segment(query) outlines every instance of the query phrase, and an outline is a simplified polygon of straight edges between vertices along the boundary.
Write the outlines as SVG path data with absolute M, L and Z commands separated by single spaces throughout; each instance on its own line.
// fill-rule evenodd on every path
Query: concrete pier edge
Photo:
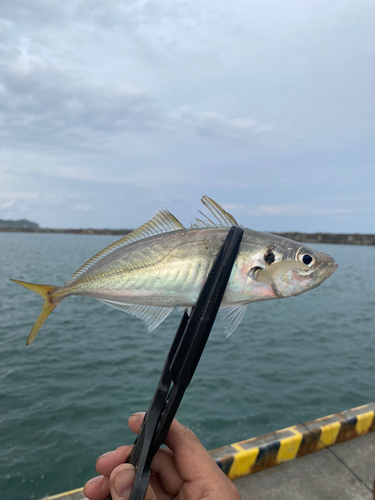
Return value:
M 232 480 L 272 467 L 286 461 L 292 460 L 320 450 L 326 447 L 352 439 L 367 433 L 375 431 L 375 402 L 365 405 L 287 428 L 265 435 L 245 440 L 210 451 L 212 457 L 223 471 Z
M 83 491 L 83 487 L 68 491 L 58 494 L 52 496 L 44 497 L 40 500 L 53 500 L 62 499 L 69 500 L 77 498 L 77 495 L 79 495 L 79 498 L 82 498 L 82 495 L 80 495 Z
M 274 466 L 315 452 L 323 449 L 364 435 L 375 431 L 375 401 L 368 404 L 287 428 L 261 436 L 248 439 L 213 450 L 209 452 L 212 457 L 225 474 L 232 480 L 267 469 Z M 40 500 L 79 500 L 83 498 L 83 487 L 52 496 L 44 497 Z

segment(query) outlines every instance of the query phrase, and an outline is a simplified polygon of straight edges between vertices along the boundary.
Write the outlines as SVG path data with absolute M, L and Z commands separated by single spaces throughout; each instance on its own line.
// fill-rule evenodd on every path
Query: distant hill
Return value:
M 26 219 L 14 220 L 6 220 L 0 219 L 0 227 L 8 227 L 29 228 L 39 228 L 39 225 Z

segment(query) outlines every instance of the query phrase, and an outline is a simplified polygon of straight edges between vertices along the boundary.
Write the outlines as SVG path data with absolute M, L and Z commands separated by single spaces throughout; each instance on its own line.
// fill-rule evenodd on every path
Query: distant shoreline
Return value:
M 354 245 L 375 245 L 375 234 L 360 234 L 316 233 L 294 232 L 274 232 L 273 234 L 294 240 L 309 243 L 349 244 Z M 62 229 L 40 228 L 18 227 L 0 227 L 0 232 L 5 232 L 40 233 L 73 234 L 104 235 L 116 235 L 123 236 L 130 233 L 133 229 Z
M 8 232 L 39 233 L 46 233 L 69 234 L 85 234 L 94 235 L 92 234 L 101 235 L 124 235 L 128 234 L 134 230 L 132 229 L 93 229 L 89 228 L 85 229 L 65 229 L 47 228 L 15 227 L 0 227 L 0 232 Z

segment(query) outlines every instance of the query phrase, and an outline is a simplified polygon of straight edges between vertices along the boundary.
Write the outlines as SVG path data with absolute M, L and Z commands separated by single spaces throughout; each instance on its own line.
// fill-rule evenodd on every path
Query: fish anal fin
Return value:
M 117 308 L 123 311 L 144 321 L 147 326 L 148 333 L 151 333 L 158 325 L 164 321 L 173 310 L 173 307 L 164 307 L 154 306 L 138 305 L 126 304 L 118 302 L 105 299 L 97 299 L 102 302 L 112 307 Z

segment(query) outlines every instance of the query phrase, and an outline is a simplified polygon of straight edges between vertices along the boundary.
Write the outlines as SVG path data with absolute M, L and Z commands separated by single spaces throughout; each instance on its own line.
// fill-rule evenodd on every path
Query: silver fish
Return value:
M 190 310 L 195 303 L 213 262 L 231 226 L 238 225 L 235 219 L 214 201 L 205 195 L 201 201 L 211 213 L 212 220 L 204 215 L 187 229 L 166 209 L 159 209 L 153 218 L 141 227 L 112 244 L 87 261 L 63 286 L 38 285 L 17 280 L 13 281 L 44 297 L 44 306 L 28 337 L 27 344 L 31 343 L 49 314 L 64 298 L 72 295 L 93 297 L 109 305 L 120 309 L 143 320 L 151 333 L 176 307 Z M 227 335 L 231 334 L 239 324 L 249 303 L 262 300 L 284 298 L 300 294 L 318 286 L 334 272 L 338 266 L 329 255 L 311 249 L 299 243 L 271 234 L 245 229 L 240 248 L 221 305 L 222 318 Z

